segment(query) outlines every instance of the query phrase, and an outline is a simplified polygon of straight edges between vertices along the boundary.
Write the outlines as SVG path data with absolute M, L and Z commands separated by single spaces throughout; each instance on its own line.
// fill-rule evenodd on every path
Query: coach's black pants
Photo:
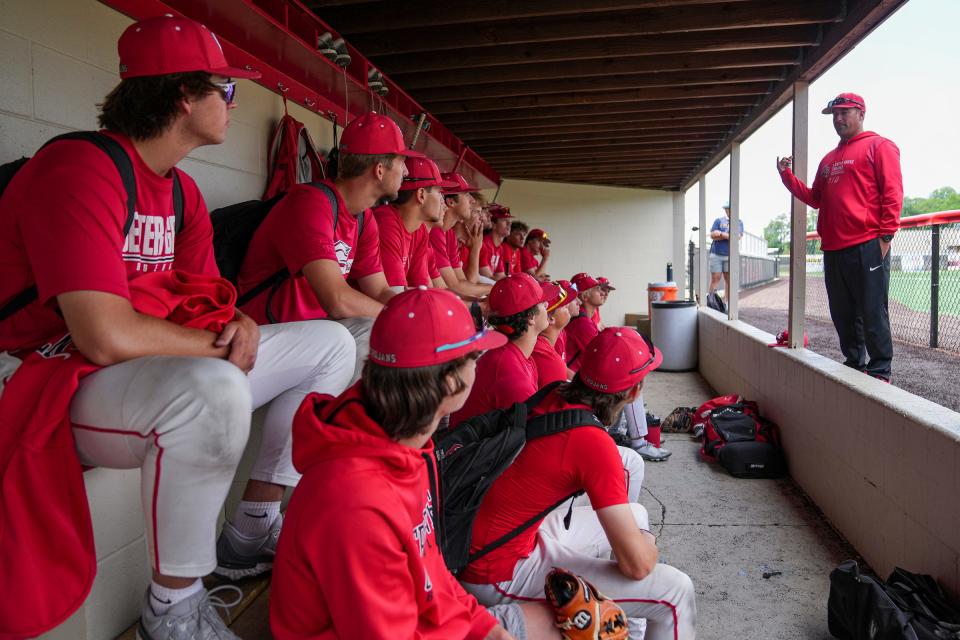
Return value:
M 879 239 L 874 239 L 858 245 L 835 251 L 824 251 L 825 282 L 831 316 L 839 338 L 841 351 L 845 357 L 845 365 L 886 379 L 890 379 L 893 351 L 888 312 L 888 297 L 890 254 L 882 258 Z

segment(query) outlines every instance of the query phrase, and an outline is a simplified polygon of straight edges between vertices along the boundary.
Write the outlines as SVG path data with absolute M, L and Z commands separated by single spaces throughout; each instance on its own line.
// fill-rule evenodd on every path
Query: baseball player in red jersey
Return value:
M 337 202 L 336 228 L 330 198 L 318 188 L 305 184 L 297 185 L 275 205 L 253 236 L 240 273 L 238 290 L 242 294 L 260 285 L 285 267 L 291 275 L 275 287 L 270 287 L 244 306 L 244 310 L 261 323 L 328 318 L 337 321 L 348 329 L 357 342 L 354 380 L 358 378 L 367 353 L 370 326 L 385 302 L 394 295 L 382 270 L 377 219 L 366 210 L 382 198 L 396 199 L 407 171 L 403 158 L 423 155 L 406 149 L 400 129 L 391 118 L 375 113 L 366 113 L 350 122 L 341 136 L 337 179 L 323 183 L 334 192 Z
M 526 235 L 529 228 L 524 222 L 515 219 L 510 226 L 510 232 L 502 246 L 502 254 L 506 272 L 510 274 L 522 272 L 521 263 L 521 252 L 523 248 Z
M 564 360 L 555 348 L 558 339 L 571 319 L 570 314 L 571 305 L 577 297 L 576 291 L 570 285 L 564 286 L 559 283 L 542 283 L 542 287 L 546 293 L 552 294 L 547 303 L 547 309 L 549 320 L 548 326 L 539 334 L 532 356 L 537 368 L 538 376 L 538 387 L 543 387 L 555 381 L 566 381 L 571 377 Z
M 520 252 L 521 256 L 521 270 L 538 278 L 546 277 L 546 268 L 550 253 L 550 240 L 546 232 L 542 229 L 537 228 L 530 230 L 526 237 L 524 245 Z
M 128 283 L 145 274 L 176 269 L 193 274 L 217 276 L 208 211 L 194 181 L 174 166 L 195 148 L 224 142 L 236 99 L 237 78 L 254 78 L 256 73 L 229 66 L 214 35 L 198 22 L 166 15 L 137 22 L 125 30 L 118 43 L 121 83 L 104 99 L 99 120 L 107 136 L 119 143 L 131 160 L 137 185 L 135 217 L 125 237 L 126 191 L 111 160 L 92 144 L 80 141 L 60 141 L 41 150 L 11 181 L 0 204 L 0 228 L 9 248 L 0 271 L 0 300 L 8 300 L 24 287 L 35 283 L 39 298 L 0 323 L 0 350 L 29 350 L 49 339 L 49 329 L 64 321 L 80 353 L 102 368 L 82 380 L 69 408 L 76 450 L 83 465 L 140 469 L 146 540 L 153 571 L 137 633 L 140 640 L 172 640 L 186 632 L 193 638 L 235 638 L 219 618 L 200 579 L 217 566 L 215 540 L 218 517 L 248 437 L 251 409 L 272 401 L 265 417 L 262 443 L 233 526 L 239 546 L 234 560 L 247 567 L 269 566 L 281 520 L 279 509 L 283 488 L 297 482 L 289 452 L 292 417 L 307 392 L 339 393 L 349 384 L 355 348 L 346 329 L 333 323 L 303 322 L 262 328 L 240 311 L 218 336 L 136 312 L 130 303 Z M 182 229 L 176 230 L 174 179 L 179 180 L 183 205 Z
M 479 208 L 470 191 L 471 187 L 461 174 L 454 172 L 442 174 L 443 180 L 456 185 L 444 188 L 444 201 L 447 207 L 442 225 L 431 229 L 431 241 L 439 273 L 446 287 L 466 299 L 483 297 L 489 293 L 490 285 L 481 283 L 479 277 L 479 256 L 483 238 L 478 216 Z
M 510 222 L 512 218 L 509 208 L 498 204 L 492 204 L 490 208 L 490 217 L 493 225 L 491 231 L 484 238 L 480 254 L 480 275 L 493 280 L 500 280 L 507 276 L 505 271 L 506 265 L 503 258 L 504 242 L 510 231 Z
M 459 576 L 464 587 L 486 606 L 510 602 L 525 602 L 541 598 L 544 578 L 553 567 L 562 567 L 581 575 L 622 607 L 628 618 L 630 637 L 651 640 L 694 640 L 696 624 L 695 590 L 688 575 L 659 562 L 655 537 L 650 533 L 647 513 L 631 496 L 617 447 L 603 430 L 586 425 L 528 442 L 510 467 L 494 482 L 478 510 L 472 531 L 471 550 L 473 554 L 578 490 L 585 490 L 590 505 L 572 507 L 569 529 L 563 523 L 568 508 L 556 509 L 534 526 L 469 565 Z M 557 388 L 532 412 L 531 417 L 571 408 L 591 409 L 604 424 L 610 424 L 621 409 L 638 398 L 644 377 L 661 363 L 662 355 L 631 328 L 609 328 L 589 343 L 580 370 L 574 380 Z
M 430 242 L 431 227 L 442 222 L 444 206 L 441 188 L 456 186 L 451 182 L 444 182 L 436 164 L 427 157 L 407 157 L 406 162 L 408 175 L 404 179 L 397 198 L 392 202 L 373 209 L 373 214 L 376 219 L 379 233 L 381 263 L 388 283 L 397 293 L 408 287 L 423 285 L 432 286 L 431 263 L 433 252 Z
M 495 284 L 488 299 L 490 310 L 488 324 L 507 336 L 509 341 L 503 347 L 485 353 L 477 365 L 477 383 L 463 407 L 451 416 L 450 423 L 453 428 L 464 419 L 496 409 L 508 407 L 515 402 L 525 400 L 538 390 L 536 366 L 531 358 L 539 333 L 547 327 L 548 321 L 545 302 L 553 293 L 549 290 L 545 293 L 539 283 L 529 275 L 520 273 L 506 278 Z
M 497 332 L 477 332 L 463 303 L 450 292 L 420 288 L 403 292 L 389 301 L 372 328 L 370 357 L 360 381 L 339 397 L 312 395 L 306 399 L 295 422 L 294 457 L 304 475 L 291 500 L 277 554 L 270 599 L 270 627 L 276 640 L 315 638 L 415 638 L 442 640 L 558 637 L 545 606 L 532 603 L 499 605 L 487 611 L 465 592 L 444 565 L 436 535 L 436 468 L 431 437 L 443 416 L 461 407 L 475 380 L 475 361 L 480 351 L 504 345 L 506 338 Z

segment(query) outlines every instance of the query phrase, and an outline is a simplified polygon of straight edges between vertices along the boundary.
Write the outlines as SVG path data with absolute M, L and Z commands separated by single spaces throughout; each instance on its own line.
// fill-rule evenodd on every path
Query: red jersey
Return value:
M 317 188 L 304 184 L 297 185 L 275 205 L 253 236 L 238 278 L 238 288 L 241 293 L 252 289 L 286 266 L 292 276 L 281 283 L 271 297 L 271 310 L 278 323 L 323 318 L 328 317 L 301 270 L 308 263 L 322 259 L 337 262 L 345 279 L 359 279 L 382 271 L 376 218 L 367 211 L 362 236 L 358 238 L 358 218 L 349 213 L 345 202 L 331 181 L 325 181 L 337 196 L 339 207 L 336 230 L 333 227 L 333 213 L 327 196 Z M 270 292 L 266 291 L 243 306 L 242 310 L 260 324 L 268 322 L 265 305 Z
M 445 231 L 438 227 L 434 227 L 430 232 L 430 239 L 436 263 L 437 269 L 448 267 L 456 269 L 462 267 L 462 262 L 460 254 L 459 243 L 453 228 Z M 469 248 L 467 252 L 469 256 Z
M 37 347 L 63 324 L 56 310 L 52 299 L 63 293 L 85 290 L 104 292 L 130 299 L 128 282 L 147 273 L 177 269 L 191 274 L 219 276 L 212 249 L 212 229 L 205 203 L 193 179 L 179 171 L 184 203 L 182 231 L 176 233 L 172 175 L 160 176 L 147 166 L 128 138 L 120 134 L 103 131 L 121 144 L 131 158 L 137 187 L 135 218 L 126 238 L 122 231 L 127 218 L 127 195 L 115 165 L 103 151 L 85 140 L 62 140 L 44 148 L 16 174 L 4 192 L 0 212 L 0 305 L 32 285 L 37 285 L 39 298 L 0 324 L 0 351 Z
M 586 315 L 585 311 L 581 310 L 580 314 L 571 320 L 564 330 L 567 336 L 566 353 L 566 360 L 569 368 L 574 371 L 578 370 L 580 366 L 580 353 L 592 339 L 599 334 L 599 330 L 597 326 L 590 317 Z
M 540 261 L 526 245 L 520 251 L 520 270 L 527 272 L 531 270 L 535 271 L 540 265 Z
M 279 640 L 314 638 L 418 638 L 423 640 L 482 639 L 493 629 L 497 622 L 450 574 L 441 555 L 435 532 L 436 487 L 431 486 L 430 475 L 437 476 L 431 440 L 420 450 L 393 442 L 363 408 L 359 382 L 336 399 L 314 393 L 307 397 L 293 420 L 293 457 L 296 467 L 304 474 L 291 500 L 279 544 L 271 582 L 270 617 L 272 635 Z M 348 580 L 333 580 L 330 576 L 349 576 Z
M 538 387 L 541 388 L 553 382 L 567 380 L 567 368 L 565 362 L 548 339 L 541 335 L 539 335 L 532 356 L 538 372 Z
M 537 370 L 533 360 L 526 357 L 514 343 L 509 342 L 502 347 L 488 351 L 479 358 L 476 367 L 476 378 L 470 394 L 464 406 L 450 417 L 451 427 L 455 426 L 465 419 L 497 409 L 508 407 L 516 402 L 524 401 L 537 391 Z
M 602 322 L 600 311 L 599 307 L 595 309 L 595 310 L 591 318 L 594 324 L 599 328 Z
M 566 353 L 567 338 L 566 329 L 563 329 L 560 333 L 555 344 L 554 343 L 554 348 L 561 357 L 565 363 L 567 362 Z
M 393 287 L 410 287 L 431 284 L 431 279 L 429 262 L 432 254 L 428 229 L 423 225 L 411 233 L 405 227 L 399 210 L 390 203 L 376 208 L 372 212 L 377 221 L 378 226 L 381 264 L 388 284 Z
M 866 130 L 847 141 L 842 141 L 821 160 L 813 185 L 809 188 L 788 169 L 781 173 L 781 179 L 792 194 L 812 208 L 819 209 L 817 227 L 823 250 L 840 250 L 885 235 L 895 234 L 898 229 L 903 202 L 903 190 L 899 149 L 893 142 Z
M 508 245 L 502 241 L 499 246 L 494 245 L 492 234 L 489 234 L 484 237 L 480 252 L 479 263 L 479 268 L 489 267 L 494 274 L 499 273 L 504 273 L 505 269 L 503 257 L 504 248 Z
M 613 440 L 605 431 L 594 426 L 584 426 L 528 441 L 516 459 L 493 483 L 479 508 L 472 530 L 471 552 L 475 552 L 511 531 L 562 499 L 580 490 L 585 490 L 595 510 L 629 502 L 626 476 L 619 451 Z M 491 584 L 512 579 L 517 560 L 528 557 L 536 546 L 539 522 L 510 541 L 469 565 L 459 576 L 462 581 L 475 584 Z M 568 409 L 591 409 L 587 406 L 568 404 L 554 391 L 531 413 L 531 417 Z
M 520 249 L 517 249 L 510 245 L 505 241 L 501 246 L 501 254 L 504 266 L 504 272 L 509 275 L 512 274 L 520 273 L 521 269 L 521 260 Z

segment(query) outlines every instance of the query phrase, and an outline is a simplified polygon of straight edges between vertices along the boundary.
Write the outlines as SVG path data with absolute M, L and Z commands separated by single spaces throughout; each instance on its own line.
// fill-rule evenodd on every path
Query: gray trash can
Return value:
M 679 301 L 660 301 L 652 303 L 651 328 L 651 338 L 654 344 L 663 353 L 663 361 L 659 371 L 688 371 L 697 369 L 698 353 L 698 334 L 697 330 L 698 312 L 696 303 L 692 301 L 683 300 Z

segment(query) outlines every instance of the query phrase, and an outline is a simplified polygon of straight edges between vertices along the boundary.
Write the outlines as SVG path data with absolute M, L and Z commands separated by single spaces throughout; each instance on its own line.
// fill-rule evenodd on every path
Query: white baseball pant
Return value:
M 353 337 L 355 342 L 355 368 L 350 382 L 351 384 L 359 380 L 362 374 L 363 367 L 367 359 L 369 352 L 369 345 L 370 335 L 374 319 L 367 317 L 354 317 L 341 319 L 336 321 L 347 329 Z
M 264 420 L 262 443 L 250 478 L 290 486 L 300 480 L 290 457 L 292 417 L 307 394 L 313 391 L 337 395 L 347 387 L 355 365 L 355 342 L 344 327 L 334 322 L 322 320 L 262 326 L 256 365 L 248 376 L 228 361 L 214 358 L 156 356 L 138 358 L 104 368 L 83 379 L 70 407 L 76 445 L 82 464 L 111 468 L 141 468 L 141 495 L 152 567 L 163 575 L 190 577 L 207 575 L 216 565 L 215 543 L 217 519 L 248 438 L 252 410 L 271 401 Z
M 646 420 L 646 413 L 642 391 L 633 403 L 626 405 L 624 409 L 624 413 L 627 424 L 627 431 L 628 435 L 631 440 L 637 440 L 647 435 L 648 431 L 648 426 Z
M 555 567 L 561 567 L 582 576 L 595 585 L 599 591 L 619 604 L 627 615 L 631 639 L 645 638 L 649 640 L 694 640 L 696 623 L 695 591 L 692 582 L 686 574 L 671 566 L 660 564 L 643 580 L 633 580 L 623 575 L 612 558 L 612 549 L 596 514 L 590 507 L 575 507 L 569 531 L 563 525 L 563 514 L 556 510 L 546 518 L 539 528 L 535 547 L 528 557 L 518 560 L 511 580 L 485 585 L 463 583 L 463 587 L 487 607 L 513 602 L 545 601 L 543 588 L 546 575 Z M 637 526 L 649 530 L 647 512 L 640 504 L 631 504 Z M 641 619 L 646 619 L 645 636 Z

